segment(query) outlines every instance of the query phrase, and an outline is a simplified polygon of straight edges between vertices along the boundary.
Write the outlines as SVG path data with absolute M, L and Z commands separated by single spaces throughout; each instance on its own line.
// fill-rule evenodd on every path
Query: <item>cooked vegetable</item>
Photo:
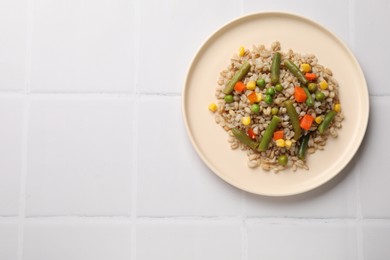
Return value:
M 283 90 L 283 86 L 282 85 L 278 83 L 278 84 L 275 85 L 275 90 L 278 92 L 282 92 Z
M 296 101 L 301 103 L 306 101 L 307 97 L 307 96 L 304 89 L 301 87 L 297 86 L 293 89 L 295 90 L 294 92 L 294 96 Z
M 302 72 L 306 73 L 311 71 L 311 67 L 310 64 L 304 63 L 305 64 L 301 64 L 300 68 Z
M 291 60 L 287 59 L 284 62 L 284 64 L 291 73 L 304 85 L 305 85 L 309 82 L 308 81 L 303 74 L 299 69 Z
M 239 81 L 234 85 L 234 90 L 239 93 L 243 92 L 244 90 L 245 92 L 246 86 L 243 82 Z
M 314 120 L 314 117 L 308 114 L 307 114 L 303 116 L 300 122 L 300 126 L 301 128 L 306 130 L 307 131 L 309 130 Z
M 320 124 L 323 120 L 323 116 L 318 116 L 315 118 L 315 122 L 318 124 Z
M 271 87 L 269 88 L 267 88 L 265 94 L 267 94 L 273 96 L 275 95 L 275 89 Z
M 253 92 L 247 96 L 249 101 L 250 101 L 251 104 L 255 103 L 257 100 L 257 96 L 256 92 Z
M 284 131 L 282 130 L 277 130 L 279 131 L 275 131 L 273 134 L 273 138 L 274 140 L 283 139 L 284 135 Z
M 318 101 L 323 101 L 325 98 L 325 94 L 323 92 L 319 91 L 318 90 L 315 94 L 315 99 Z
M 314 93 L 315 92 L 317 88 L 317 84 L 315 83 L 309 83 L 307 87 L 308 87 L 308 90 L 312 93 Z
M 285 155 L 280 155 L 278 158 L 278 163 L 283 166 L 286 166 L 288 162 L 288 157 Z
M 248 116 L 244 116 L 246 117 L 242 117 L 241 120 L 242 124 L 246 126 L 250 124 L 251 122 L 251 118 Z
M 328 87 L 328 83 L 324 80 L 322 80 L 319 84 L 320 88 L 323 90 L 327 89 Z
M 279 139 L 274 141 L 276 142 L 275 143 L 277 147 L 285 147 L 285 140 L 283 139 Z
M 223 93 L 228 94 L 232 93 L 235 85 L 239 81 L 248 73 L 251 67 L 252 66 L 248 63 L 250 62 L 245 61 L 240 68 L 234 75 L 232 79 L 228 82 L 223 91 Z
M 341 110 L 341 104 L 335 104 L 334 107 L 334 111 L 336 112 L 340 112 Z
M 273 107 L 271 110 L 271 114 L 273 115 L 277 115 L 279 111 L 279 110 L 277 107 Z
M 256 134 L 253 129 L 254 128 L 250 128 L 247 130 L 248 136 L 252 139 L 256 139 Z
M 217 105 L 215 103 L 211 103 L 208 107 L 209 110 L 213 112 L 215 112 L 217 109 Z
M 256 86 L 256 82 L 254 81 L 249 81 L 246 86 L 247 89 L 250 90 L 255 90 Z
M 264 79 L 262 78 L 261 78 L 256 81 L 256 85 L 261 89 L 263 89 L 265 87 L 266 83 Z
M 260 106 L 257 104 L 252 104 L 251 107 L 251 112 L 255 113 L 259 113 L 260 111 Z
M 226 95 L 224 98 L 225 102 L 227 103 L 231 103 L 235 100 L 234 99 L 233 95 Z
M 236 128 L 232 128 L 232 130 L 231 130 L 233 134 L 237 139 L 238 140 L 242 143 L 248 146 L 253 149 L 255 149 L 257 148 L 259 144 L 251 139 L 246 133 Z
M 238 53 L 240 57 L 243 57 L 245 53 L 245 48 L 242 46 L 240 46 Z
M 264 97 L 264 101 L 268 104 L 270 104 L 268 105 L 272 104 L 273 100 L 272 96 L 268 94 L 267 93 Z
M 306 101 L 307 106 L 311 107 L 311 106 L 315 105 L 314 104 L 313 98 L 307 87 L 303 87 L 304 90 L 306 95 L 307 96 Z
M 295 108 L 291 100 L 288 100 L 284 103 L 287 110 L 287 113 L 288 115 L 293 128 L 294 134 L 294 140 L 298 140 L 300 137 L 302 133 L 298 117 L 298 113 L 297 113 Z
M 275 85 L 276 84 L 279 82 L 280 72 L 281 55 L 279 52 L 275 52 L 275 53 L 272 59 L 271 68 L 271 83 Z
M 322 122 L 318 127 L 318 132 L 319 130 L 320 134 L 323 134 L 329 126 L 331 122 L 332 122 L 335 117 L 337 113 L 338 112 L 331 110 L 333 111 L 329 111 L 325 116 Z
M 292 141 L 290 140 L 286 140 L 285 143 L 285 147 L 288 149 L 290 149 L 292 145 Z
M 308 133 L 301 138 L 300 142 L 300 146 L 298 150 L 298 158 L 302 160 L 305 158 L 306 153 L 308 145 L 309 140 L 310 138 L 310 134 Z
M 262 152 L 267 150 L 271 140 L 272 140 L 273 134 L 278 125 L 281 121 L 281 119 L 277 116 L 273 116 L 263 135 L 258 148 L 258 151 Z
M 305 73 L 305 77 L 308 81 L 312 81 L 316 79 L 316 74 L 314 73 Z

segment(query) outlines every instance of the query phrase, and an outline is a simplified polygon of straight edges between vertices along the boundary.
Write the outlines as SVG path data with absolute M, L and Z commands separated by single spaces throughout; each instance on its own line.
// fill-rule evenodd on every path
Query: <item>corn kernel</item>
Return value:
M 256 82 L 254 81 L 249 81 L 246 86 L 247 89 L 250 90 L 255 90 L 256 86 Z
M 315 118 L 315 122 L 318 124 L 319 124 L 323 121 L 323 117 L 321 116 L 319 116 Z
M 244 117 L 243 116 L 241 120 L 243 125 L 247 125 L 246 126 L 250 124 L 251 120 L 252 119 L 248 116 Z
M 242 45 L 239 49 L 239 52 L 238 53 L 240 57 L 243 57 L 245 53 L 245 49 Z
M 290 140 L 286 140 L 285 142 L 285 146 L 287 149 L 291 148 L 292 144 L 292 141 Z
M 279 139 L 275 141 L 276 145 L 279 147 L 285 147 L 285 140 L 283 139 Z
M 300 67 L 302 72 L 306 73 L 311 71 L 311 67 L 310 64 L 301 64 L 301 66 Z
M 324 80 L 320 82 L 319 85 L 322 90 L 324 90 L 328 88 L 328 83 Z
M 262 98 L 262 94 L 260 93 L 256 93 L 257 98 L 256 101 L 257 102 L 261 102 Z
M 335 104 L 334 107 L 334 111 L 336 112 L 340 112 L 341 110 L 341 104 Z
M 209 110 L 213 112 L 215 112 L 217 109 L 217 105 L 215 103 L 211 103 L 208 107 Z

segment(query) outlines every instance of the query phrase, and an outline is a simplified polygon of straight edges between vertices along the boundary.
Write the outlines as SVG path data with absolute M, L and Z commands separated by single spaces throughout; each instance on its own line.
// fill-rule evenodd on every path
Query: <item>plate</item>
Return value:
M 238 188 L 252 193 L 269 196 L 286 196 L 302 193 L 313 189 L 325 183 L 337 175 L 351 160 L 357 151 L 364 137 L 367 126 L 369 114 L 369 97 L 365 78 L 360 66 L 352 53 L 344 43 L 331 32 L 317 23 L 299 15 L 282 12 L 263 12 L 244 16 L 232 21 L 221 28 L 208 38 L 196 54 L 189 68 L 184 87 L 182 99 L 183 113 L 186 129 L 192 144 L 202 160 L 215 174 L 225 181 Z M 214 115 L 208 109 L 209 104 L 216 101 L 215 89 L 220 71 L 226 68 L 233 54 L 242 46 L 251 49 L 254 44 L 263 44 L 268 47 L 277 40 L 281 43 L 282 51 L 290 49 L 302 53 L 311 53 L 315 54 L 320 64 L 330 68 L 333 72 L 333 76 L 339 83 L 339 91 L 343 112 L 345 116 L 342 127 L 337 138 L 330 138 L 324 150 L 318 151 L 308 157 L 307 162 L 310 169 L 297 171 L 287 170 L 275 174 L 271 171 L 265 171 L 260 168 L 251 169 L 247 165 L 247 158 L 246 153 L 240 150 L 231 150 L 227 141 L 228 135 L 214 120 Z

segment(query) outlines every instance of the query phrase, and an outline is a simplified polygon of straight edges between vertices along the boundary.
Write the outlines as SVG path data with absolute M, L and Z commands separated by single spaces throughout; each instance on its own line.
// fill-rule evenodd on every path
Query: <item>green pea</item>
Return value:
M 287 165 L 288 161 L 288 157 L 285 155 L 280 155 L 278 158 L 278 163 L 283 166 Z
M 274 96 L 275 94 L 275 89 L 273 88 L 267 88 L 266 93 L 267 94 L 271 96 Z
M 257 80 L 256 83 L 257 86 L 262 89 L 265 87 L 266 83 L 264 79 L 261 78 Z
M 252 104 L 251 109 L 252 112 L 255 113 L 259 113 L 260 111 L 260 106 L 257 104 Z
M 280 84 L 276 84 L 275 89 L 277 92 L 282 92 L 283 90 L 283 86 Z
M 273 115 L 277 115 L 279 111 L 279 110 L 277 107 L 273 107 L 271 110 L 271 114 Z
M 264 101 L 268 104 L 272 104 L 273 100 L 272 96 L 268 94 L 267 93 L 264 97 Z
M 308 90 L 312 93 L 314 93 L 315 92 L 317 88 L 317 84 L 315 83 L 309 83 L 308 86 Z
M 323 101 L 325 98 L 325 94 L 323 92 L 319 91 L 315 93 L 315 99 L 318 101 Z
M 235 100 L 234 99 L 233 95 L 226 95 L 224 98 L 225 102 L 227 103 L 231 103 Z

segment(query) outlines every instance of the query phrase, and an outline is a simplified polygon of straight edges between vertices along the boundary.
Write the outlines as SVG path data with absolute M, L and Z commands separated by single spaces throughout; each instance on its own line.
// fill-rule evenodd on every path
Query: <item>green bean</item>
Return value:
M 333 111 L 329 111 L 325 116 L 322 122 L 318 127 L 318 132 L 319 130 L 320 134 L 323 134 L 335 117 L 337 113 L 337 112 Z
M 253 149 L 256 149 L 258 146 L 260 144 L 254 141 L 244 132 L 236 128 L 232 128 L 232 132 L 235 137 L 242 143 L 248 146 Z
M 307 106 L 311 107 L 312 105 L 313 107 L 314 103 L 313 98 L 311 94 L 306 86 L 303 87 L 303 88 L 307 96 L 306 101 Z
M 273 136 L 273 134 L 281 120 L 279 117 L 274 115 L 271 120 L 271 121 L 267 127 L 262 138 L 258 147 L 258 151 L 262 152 L 267 150 Z
M 273 57 L 272 59 L 271 68 L 271 83 L 275 85 L 276 84 L 279 82 L 280 72 L 281 54 L 278 52 L 276 52 Z
M 235 73 L 232 79 L 228 82 L 223 91 L 223 93 L 228 94 L 232 93 L 234 89 L 235 84 L 243 78 L 249 71 L 251 67 L 252 66 L 248 63 L 250 62 L 245 61 L 241 66 L 239 70 Z
M 302 160 L 305 158 L 306 153 L 308 145 L 308 143 L 310 138 L 310 134 L 308 133 L 302 137 L 300 141 L 300 146 L 298 150 L 298 158 Z
M 290 119 L 290 121 L 293 127 L 294 133 L 294 140 L 298 140 L 301 136 L 302 135 L 302 131 L 300 125 L 298 117 L 298 114 L 291 100 L 288 100 L 284 103 L 287 110 L 287 113 Z
M 284 64 L 291 73 L 304 85 L 305 85 L 309 82 L 308 81 L 300 70 L 291 60 L 287 59 L 284 62 Z

